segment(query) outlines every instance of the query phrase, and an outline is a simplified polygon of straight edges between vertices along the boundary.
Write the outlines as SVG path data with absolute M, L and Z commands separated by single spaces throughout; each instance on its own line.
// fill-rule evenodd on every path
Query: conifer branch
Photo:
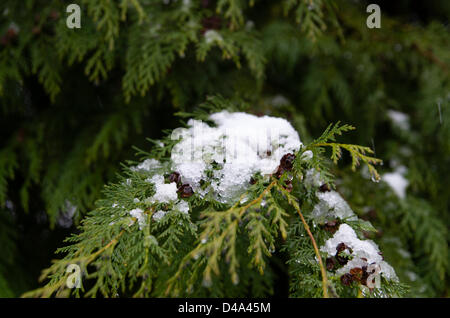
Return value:
M 185 256 L 179 265 L 175 274 L 169 279 L 165 293 L 166 296 L 172 293 L 178 295 L 180 291 L 175 287 L 180 281 L 182 273 L 192 260 L 201 257 L 205 257 L 205 267 L 203 271 L 203 282 L 205 286 L 210 286 L 212 282 L 212 274 L 219 275 L 219 260 L 223 251 L 226 251 L 225 258 L 229 264 L 229 271 L 233 282 L 238 283 L 238 277 L 236 271 L 239 264 L 236 255 L 236 240 L 239 224 L 243 219 L 245 213 L 252 207 L 260 203 L 262 199 L 268 195 L 273 187 L 277 184 L 277 180 L 273 180 L 257 197 L 245 205 L 240 206 L 240 200 L 230 208 L 225 211 L 218 211 L 210 210 L 203 213 L 200 219 L 207 220 L 203 225 L 203 230 L 199 236 L 199 241 L 196 247 Z M 260 273 L 263 269 L 263 263 L 260 246 L 256 244 L 249 247 L 249 252 L 256 250 L 256 255 L 253 261 L 255 265 L 259 267 Z M 250 214 L 249 217 L 255 216 L 258 217 L 259 215 Z M 260 245 L 265 242 L 259 241 Z M 265 229 L 259 229 L 265 232 Z M 248 235 L 252 235 L 251 231 Z M 225 225 L 224 229 L 221 228 Z
M 322 257 L 320 254 L 316 241 L 311 231 L 309 226 L 306 221 L 295 198 L 283 187 L 277 184 L 277 189 L 284 193 L 290 205 L 294 207 L 299 216 L 306 231 L 307 232 L 313 246 L 319 266 L 321 271 L 322 280 L 322 284 L 323 298 L 329 298 L 328 291 L 328 280 L 325 268 L 323 264 Z
M 376 180 L 380 180 L 380 176 L 374 165 L 382 163 L 382 160 L 365 154 L 372 154 L 375 152 L 368 147 L 357 145 L 337 143 L 327 141 L 335 141 L 337 136 L 347 131 L 354 130 L 353 126 L 347 124 L 340 126 L 340 121 L 333 125 L 331 123 L 323 134 L 317 139 L 307 146 L 305 150 L 312 150 L 319 147 L 330 147 L 332 151 L 331 158 L 336 165 L 340 158 L 341 160 L 342 153 L 342 149 L 346 150 L 350 153 L 352 160 L 351 167 L 353 171 L 359 166 L 361 161 L 367 165 L 370 175 L 374 177 Z

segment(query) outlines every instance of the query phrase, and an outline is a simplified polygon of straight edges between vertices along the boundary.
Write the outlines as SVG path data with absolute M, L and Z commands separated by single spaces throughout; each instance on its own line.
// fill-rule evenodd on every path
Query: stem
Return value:
M 284 192 L 288 198 L 289 203 L 294 207 L 299 215 L 304 226 L 311 240 L 316 256 L 318 259 L 319 265 L 321 272 L 322 277 L 322 281 L 323 297 L 325 298 L 329 298 L 328 291 L 328 281 L 325 268 L 322 261 L 317 245 L 317 244 L 303 215 L 301 212 L 300 207 L 295 202 L 291 203 L 291 199 L 289 198 L 291 195 L 288 191 L 281 186 L 277 185 L 277 188 Z
M 299 207 L 295 205 L 296 206 L 294 206 L 297 211 L 306 230 L 312 242 L 312 243 L 314 250 L 319 262 L 319 266 L 321 270 L 323 294 L 324 298 L 329 298 L 328 293 L 328 281 L 325 268 L 322 261 L 316 242 L 313 236 L 307 223 L 304 218 L 303 214 L 301 212 Z
M 118 243 L 118 239 L 122 236 L 125 231 L 126 230 L 122 230 L 116 237 L 112 239 L 109 243 L 99 250 L 93 254 L 89 256 L 85 264 L 86 267 L 89 264 L 99 255 L 112 246 L 116 245 Z

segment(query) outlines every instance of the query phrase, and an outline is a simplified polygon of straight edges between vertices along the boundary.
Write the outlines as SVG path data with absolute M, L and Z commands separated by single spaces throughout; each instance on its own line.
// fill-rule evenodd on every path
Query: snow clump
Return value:
M 229 203 L 237 199 L 248 187 L 251 177 L 257 173 L 268 175 L 275 173 L 283 155 L 297 152 L 302 144 L 296 131 L 285 119 L 266 116 L 258 117 L 247 113 L 223 111 L 210 115 L 209 119 L 217 125 L 213 127 L 201 121 L 192 119 L 188 120 L 188 128 L 176 129 L 171 137 L 182 140 L 173 147 L 171 157 L 173 170 L 181 174 L 182 182 L 190 185 L 194 191 L 202 196 L 212 192 L 215 199 L 223 203 Z M 202 190 L 200 183 L 210 181 L 210 186 Z
M 316 195 L 319 199 L 319 201 L 314 207 L 312 212 L 312 216 L 317 220 L 318 219 L 322 221 L 326 219 L 333 219 L 338 218 L 342 220 L 354 220 L 358 219 L 346 201 L 342 198 L 338 192 L 331 190 L 332 191 L 321 192 L 317 192 Z
M 346 252 L 349 257 L 349 261 L 335 272 L 339 275 L 343 275 L 351 272 L 352 269 L 357 268 L 362 268 L 365 266 L 372 265 L 379 266 L 379 272 L 385 279 L 389 280 L 398 281 L 397 275 L 392 267 L 388 263 L 384 261 L 377 244 L 370 240 L 360 240 L 353 229 L 348 224 L 341 224 L 338 231 L 334 235 L 332 238 L 328 239 L 320 249 L 321 251 L 326 253 L 330 258 L 336 255 L 339 245 L 345 244 Z
M 208 196 L 222 203 L 232 203 L 239 199 L 249 186 L 253 176 L 260 174 L 264 178 L 276 172 L 284 155 L 296 153 L 302 145 L 299 135 L 286 119 L 264 116 L 260 117 L 242 112 L 234 112 L 223 111 L 210 115 L 209 120 L 215 125 L 211 126 L 200 120 L 190 119 L 187 123 L 187 128 L 179 128 L 174 130 L 171 136 L 172 140 L 179 140 L 172 149 L 171 160 L 166 164 L 154 159 L 147 159 L 130 170 L 150 175 L 144 180 L 153 185 L 155 193 L 142 202 L 146 204 L 164 203 L 169 204 L 170 208 L 156 211 L 152 216 L 153 220 L 160 221 L 169 211 L 177 211 L 188 214 L 190 209 L 188 201 L 183 200 L 195 193 L 201 198 Z M 128 213 L 138 221 L 140 229 L 146 224 L 145 212 L 138 206 Z M 168 170 L 173 172 L 167 181 L 161 170 Z M 304 160 L 310 160 L 312 153 L 307 153 Z M 141 201 L 134 200 L 134 204 L 142 204 Z
M 386 173 L 382 175 L 382 180 L 386 182 L 400 199 L 404 199 L 406 195 L 406 190 L 409 184 L 409 181 L 403 176 L 407 173 L 407 168 L 403 166 L 399 166 L 395 171 L 390 173 Z

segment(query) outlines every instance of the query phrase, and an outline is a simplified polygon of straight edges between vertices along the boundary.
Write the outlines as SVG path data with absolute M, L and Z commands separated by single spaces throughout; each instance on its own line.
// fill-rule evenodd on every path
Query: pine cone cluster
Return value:
M 285 172 L 290 171 L 292 170 L 294 161 L 296 157 L 293 153 L 288 153 L 283 156 L 280 161 L 280 165 L 278 167 L 276 172 L 275 173 L 275 177 L 279 179 Z M 291 180 L 286 180 L 284 184 L 284 188 L 289 192 L 291 192 L 293 188 L 293 185 Z
M 367 280 L 371 274 L 375 273 L 375 269 L 371 270 L 370 272 L 367 270 L 369 266 L 362 266 L 361 268 L 357 267 L 350 269 L 350 272 L 345 274 L 341 276 L 341 283 L 346 286 L 350 286 L 352 282 L 356 282 L 361 284 L 367 286 Z M 374 283 L 373 280 L 372 283 Z
M 334 234 L 337 230 L 339 228 L 340 222 L 339 220 L 329 220 L 319 226 L 326 231 L 331 233 Z
M 283 173 L 287 171 L 291 171 L 293 167 L 293 163 L 295 159 L 295 155 L 291 153 L 288 153 L 283 156 L 280 161 L 280 165 L 278 167 L 277 171 L 275 172 L 275 176 L 276 178 L 280 178 Z
M 191 197 L 194 193 L 194 192 L 192 188 L 189 184 L 182 184 L 181 177 L 180 173 L 176 172 L 173 172 L 169 175 L 168 180 L 170 183 L 175 182 L 177 185 L 177 192 L 180 196 L 182 198 L 186 198 Z

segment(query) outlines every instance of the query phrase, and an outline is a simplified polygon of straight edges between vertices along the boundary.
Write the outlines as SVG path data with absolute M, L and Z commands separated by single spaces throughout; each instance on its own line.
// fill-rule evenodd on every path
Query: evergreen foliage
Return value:
M 367 157 L 362 151 L 373 152 L 368 148 L 352 145 L 334 143 L 335 136 L 354 128 L 347 125 L 340 126 L 336 124 L 328 127 L 322 136 L 296 153 L 296 160 L 290 181 L 287 169 L 280 177 L 258 178 L 234 204 L 223 204 L 209 197 L 202 198 L 195 193 L 189 198 L 190 214 L 182 213 L 174 205 L 147 200 L 156 192 L 147 181 L 161 168 L 142 170 L 126 167 L 118 183 L 112 184 L 105 188 L 105 199 L 99 201 L 97 209 L 88 214 L 80 228 L 80 234 L 71 236 L 65 241 L 71 244 L 57 251 L 66 254 L 62 260 L 55 261 L 51 267 L 43 271 L 41 280 L 49 279 L 48 283 L 43 287 L 24 295 L 31 296 L 69 295 L 72 290 L 76 295 L 112 297 L 118 295 L 141 297 L 184 296 L 203 296 L 236 297 L 249 296 L 253 290 L 261 290 L 257 295 L 268 296 L 274 287 L 270 277 L 264 276 L 270 257 L 283 245 L 288 252 L 288 264 L 293 264 L 290 273 L 292 279 L 291 292 L 293 296 L 321 296 L 320 289 L 327 298 L 330 289 L 337 295 L 342 290 L 341 296 L 356 295 L 360 287 L 355 284 L 350 291 L 334 286 L 338 279 L 328 281 L 326 276 L 335 277 L 326 272 L 317 244 L 322 245 L 331 235 L 321 228 L 311 232 L 310 228 L 319 224 L 312 219 L 307 222 L 301 211 L 312 203 L 306 194 L 320 191 L 313 185 L 305 185 L 306 169 L 323 169 L 321 151 L 316 150 L 311 160 L 301 159 L 306 150 L 330 146 L 333 150 L 331 157 L 334 162 L 341 156 L 338 152 L 343 148 L 349 150 L 353 162 L 364 161 L 377 176 L 373 163 L 377 163 L 378 159 Z M 70 264 L 79 264 L 84 282 L 81 289 L 66 289 L 66 283 L 71 272 L 66 270 Z M 403 286 L 390 281 L 380 292 L 379 296 L 399 296 Z M 143 226 L 139 219 L 130 215 L 130 211 L 139 208 L 143 210 L 146 221 Z M 227 100 L 212 98 L 210 102 L 222 109 L 227 108 Z M 160 208 L 169 212 L 160 220 L 155 220 L 154 213 Z M 168 154 L 166 144 L 168 136 L 159 151 Z M 358 222 L 353 222 L 355 229 L 361 229 Z M 308 265 L 297 269 L 296 263 Z M 159 154 L 161 161 L 170 159 Z M 289 181 L 294 185 L 291 189 L 286 186 Z M 320 171 L 330 176 L 330 171 Z M 163 171 L 168 176 L 172 171 Z M 296 222 L 299 216 L 302 222 Z M 364 229 L 373 228 L 366 225 Z

